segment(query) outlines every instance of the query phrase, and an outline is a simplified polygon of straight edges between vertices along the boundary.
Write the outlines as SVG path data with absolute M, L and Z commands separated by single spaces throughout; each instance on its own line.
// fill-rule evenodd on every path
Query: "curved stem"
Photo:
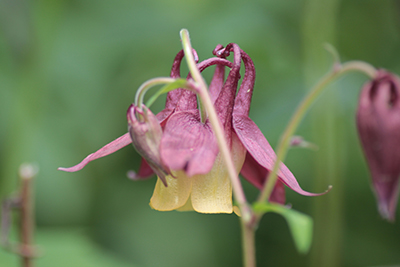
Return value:
M 176 81 L 176 79 L 175 78 L 167 77 L 157 77 L 159 78 L 154 78 L 147 81 L 140 86 L 136 93 L 135 98 L 135 104 L 138 108 L 142 108 L 143 100 L 145 94 L 151 87 L 162 84 L 167 84 Z
M 361 61 L 352 61 L 342 64 L 338 63 L 334 64 L 333 68 L 326 74 L 319 81 L 301 103 L 295 112 L 280 140 L 277 150 L 277 155 L 273 170 L 269 174 L 263 189 L 257 201 L 262 203 L 267 201 L 269 198 L 275 185 L 277 178 L 277 174 L 280 164 L 285 158 L 287 153 L 291 138 L 295 132 L 299 124 L 307 111 L 328 84 L 332 82 L 339 77 L 351 71 L 358 71 L 365 74 L 371 78 L 374 78 L 376 74 L 376 69 L 369 64 Z

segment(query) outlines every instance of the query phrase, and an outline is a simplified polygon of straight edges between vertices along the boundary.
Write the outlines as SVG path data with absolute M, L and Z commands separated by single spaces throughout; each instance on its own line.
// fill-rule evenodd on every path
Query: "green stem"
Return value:
M 220 123 L 214 107 L 208 92 L 206 84 L 197 67 L 195 63 L 194 58 L 192 52 L 192 48 L 190 42 L 188 30 L 184 29 L 180 33 L 185 53 L 185 57 L 191 74 L 193 78 L 196 83 L 199 90 L 199 94 L 204 106 L 208 113 L 210 122 L 215 135 L 217 139 L 220 151 L 224 159 L 231 180 L 236 201 L 237 201 L 242 212 L 243 217 L 250 221 L 250 217 L 248 206 L 246 210 L 247 202 L 242 187 L 234 166 L 233 160 L 226 142 L 223 129 Z
M 186 60 L 191 74 L 194 81 L 197 83 L 200 90 L 199 95 L 200 95 L 199 104 L 199 109 L 202 123 L 204 123 L 207 118 L 207 110 L 209 111 L 210 107 L 205 107 L 204 100 L 203 98 L 207 96 L 209 97 L 206 83 L 197 67 L 193 54 L 193 50 L 190 41 L 189 32 L 185 29 L 180 30 L 180 34 L 182 41 L 184 51 Z M 203 94 L 206 96 L 201 97 L 201 94 Z M 212 106 L 213 109 L 213 105 Z
M 319 82 L 315 85 L 296 110 L 293 116 L 281 138 L 280 142 L 277 149 L 277 157 L 272 172 L 270 172 L 267 178 L 267 181 L 264 186 L 257 201 L 261 203 L 266 202 L 269 198 L 275 185 L 277 178 L 277 174 L 280 164 L 285 158 L 287 153 L 291 138 L 294 134 L 299 124 L 307 111 L 327 85 L 339 77 L 351 71 L 358 71 L 365 74 L 371 78 L 374 78 L 376 74 L 376 69 L 369 64 L 361 61 L 352 61 L 342 64 L 336 63 L 330 71 L 321 78 Z
M 253 225 L 247 224 L 242 220 L 241 221 L 242 236 L 243 250 L 243 265 L 247 267 L 256 267 L 256 258 L 255 253 L 256 255 L 255 240 L 255 230 Z
M 199 98 L 198 101 L 199 110 L 200 114 L 201 122 L 204 123 L 205 123 L 206 120 L 208 116 L 207 117 L 207 112 L 206 108 L 205 108 L 201 98 Z
M 234 196 L 236 201 L 237 202 L 241 212 L 242 236 L 243 236 L 242 240 L 245 263 L 245 267 L 255 267 L 254 233 L 255 229 L 253 222 L 253 213 L 247 202 L 244 192 L 235 168 L 232 157 L 225 138 L 224 132 L 208 92 L 206 84 L 197 67 L 192 53 L 192 49 L 189 37 L 189 33 L 186 29 L 182 29 L 180 33 L 185 56 L 189 69 L 198 89 L 198 93 L 206 110 L 207 110 L 212 129 L 217 139 L 218 145 L 226 166 L 232 183 Z
M 147 81 L 140 86 L 136 93 L 135 100 L 135 105 L 140 109 L 143 103 L 143 99 L 145 94 L 151 87 L 162 84 L 167 84 L 176 81 L 176 79 L 168 77 L 157 77 L 159 78 L 154 78 Z

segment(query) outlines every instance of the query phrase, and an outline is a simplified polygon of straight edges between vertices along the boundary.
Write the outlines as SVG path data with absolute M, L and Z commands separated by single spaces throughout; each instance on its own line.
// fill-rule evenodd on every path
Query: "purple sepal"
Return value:
M 192 176 L 196 174 L 207 174 L 211 169 L 219 150 L 216 140 L 208 123 L 202 124 L 197 110 L 193 110 L 189 111 L 179 111 L 174 113 L 168 120 L 165 127 L 160 147 L 161 158 L 165 165 L 174 170 L 184 170 L 188 176 Z
M 249 117 L 242 115 L 234 114 L 233 119 L 233 127 L 237 135 L 247 150 L 255 160 L 259 164 L 270 172 L 272 170 L 276 159 L 276 155 L 268 142 L 260 130 L 257 126 Z M 317 194 L 308 192 L 303 190 L 299 185 L 295 177 L 286 166 L 282 162 L 278 175 L 279 179 L 287 186 L 296 192 L 303 195 L 308 196 L 316 196 L 324 194 L 324 193 Z M 251 181 L 255 183 L 257 181 Z
M 89 155 L 83 160 L 78 164 L 72 167 L 66 168 L 61 167 L 57 169 L 59 170 L 69 172 L 75 172 L 80 170 L 84 167 L 90 162 L 97 159 L 108 155 L 113 153 L 118 150 L 128 145 L 132 142 L 128 132 L 122 136 L 118 138 L 104 146 L 100 149 L 93 153 Z
M 266 178 L 269 173 L 267 169 L 263 167 L 252 157 L 250 153 L 246 153 L 245 161 L 240 173 L 241 173 L 243 177 L 260 190 L 263 188 Z M 281 204 L 285 204 L 285 191 L 283 183 L 278 180 L 277 181 L 269 199 L 269 201 Z

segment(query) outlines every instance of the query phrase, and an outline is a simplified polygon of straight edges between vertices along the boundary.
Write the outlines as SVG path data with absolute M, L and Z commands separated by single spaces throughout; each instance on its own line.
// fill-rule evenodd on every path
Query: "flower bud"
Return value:
M 170 173 L 167 167 L 162 163 L 159 151 L 160 143 L 162 135 L 162 129 L 156 117 L 148 108 L 143 105 L 143 110 L 132 104 L 128 109 L 127 113 L 128 129 L 133 145 L 136 150 L 147 162 L 159 178 L 161 179 L 165 186 L 167 186 L 167 184 L 165 176 Z
M 400 171 L 400 82 L 398 77 L 383 70 L 379 70 L 375 79 L 369 82 L 363 87 L 361 92 L 357 114 L 357 123 L 359 135 L 364 152 L 372 177 L 372 184 L 377 196 L 379 210 L 383 218 L 394 221 L 399 191 L 398 187 Z

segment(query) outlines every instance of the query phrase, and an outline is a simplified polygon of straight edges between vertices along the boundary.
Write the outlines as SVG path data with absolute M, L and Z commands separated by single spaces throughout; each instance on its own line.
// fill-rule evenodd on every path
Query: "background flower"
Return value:
M 379 210 L 383 218 L 394 221 L 398 199 L 399 192 L 400 166 L 400 150 L 396 149 L 400 146 L 400 81 L 397 76 L 381 69 L 377 74 L 377 77 L 365 84 L 361 91 L 357 115 L 357 123 L 359 135 L 370 171 L 372 178 L 372 184 L 377 197 Z

